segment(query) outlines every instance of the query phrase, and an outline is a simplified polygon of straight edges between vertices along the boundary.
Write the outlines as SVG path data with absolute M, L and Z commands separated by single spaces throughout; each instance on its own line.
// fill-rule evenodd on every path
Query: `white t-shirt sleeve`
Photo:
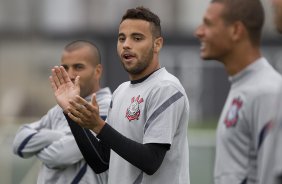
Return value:
M 146 105 L 147 111 L 147 118 L 146 122 L 144 126 L 144 137 L 143 142 L 144 144 L 149 143 L 172 144 L 173 138 L 174 136 L 180 121 L 181 115 L 184 109 L 185 99 L 182 92 L 178 90 L 175 86 L 169 83 L 163 83 L 156 87 L 152 92 L 148 99 L 149 100 Z
M 73 136 L 71 135 L 66 135 L 59 140 L 55 141 L 47 147 L 37 154 L 37 157 L 46 165 L 50 168 L 55 168 L 59 169 L 65 168 L 69 166 L 78 162 L 83 159 L 83 157 L 77 145 Z
M 32 156 L 44 148 L 49 145 L 54 141 L 58 140 L 64 135 L 63 133 L 59 131 L 55 131 L 50 129 L 55 107 L 53 108 L 44 116 L 38 121 L 34 122 L 35 123 L 26 124 L 20 127 L 16 134 L 15 138 L 13 142 L 13 151 L 14 153 L 19 155 L 24 158 L 26 158 Z

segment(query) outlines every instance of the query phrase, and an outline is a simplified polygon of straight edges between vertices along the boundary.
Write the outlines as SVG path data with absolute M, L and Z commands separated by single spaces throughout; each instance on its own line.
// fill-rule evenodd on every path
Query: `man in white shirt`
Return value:
M 159 58 L 159 53 L 163 44 L 163 38 L 161 35 L 161 29 L 159 17 L 149 10 L 143 7 L 139 7 L 128 10 L 121 20 L 119 28 L 117 50 L 123 65 L 129 75 L 130 81 L 122 83 L 114 92 L 106 123 L 98 116 L 99 110 L 94 96 L 91 105 L 77 95 L 73 95 L 73 85 L 69 80 L 63 68 L 55 67 L 52 71 L 52 77 L 51 81 L 58 103 L 64 110 L 69 123 L 76 139 L 82 139 L 86 140 L 77 144 L 83 151 L 87 164 L 91 165 L 95 172 L 105 170 L 109 168 L 108 184 L 151 184 L 155 183 L 166 184 L 189 184 L 189 159 L 187 133 L 189 114 L 189 102 L 183 87 L 177 78 L 160 67 Z M 82 132 L 76 124 L 90 129 L 96 133 L 99 141 L 94 137 L 91 139 L 83 138 Z M 108 156 L 111 148 L 110 158 Z
M 195 33 L 201 42 L 201 57 L 206 60 L 217 60 L 223 64 L 231 82 L 231 87 L 218 123 L 216 139 L 216 153 L 214 175 L 214 184 L 257 184 L 257 169 L 261 167 L 261 150 L 264 139 L 263 133 L 269 128 L 274 116 L 273 111 L 273 106 L 282 83 L 282 79 L 279 73 L 275 71 L 272 67 L 262 55 L 260 49 L 261 35 L 264 19 L 264 13 L 262 5 L 259 0 L 212 0 L 207 9 L 203 19 L 203 23 L 198 27 Z
M 32 123 L 23 125 L 18 131 L 14 140 L 13 147 L 14 153 L 23 158 L 28 158 L 35 155 L 42 163 L 39 173 L 37 183 L 40 184 L 64 184 L 69 183 L 102 184 L 107 182 L 107 171 L 100 174 L 95 174 L 85 161 L 78 147 L 67 122 L 64 116 L 63 111 L 60 106 L 57 105 L 48 111 L 48 113 L 39 120 Z M 61 66 L 64 67 L 71 81 L 74 82 L 76 77 L 80 76 L 80 94 L 85 100 L 90 101 L 92 93 L 96 93 L 97 101 L 99 105 L 101 118 L 106 119 L 107 113 L 111 99 L 111 93 L 109 88 L 100 88 L 100 79 L 102 72 L 102 67 L 100 59 L 100 54 L 98 48 L 93 44 L 87 41 L 79 40 L 69 43 L 64 49 L 61 60 Z

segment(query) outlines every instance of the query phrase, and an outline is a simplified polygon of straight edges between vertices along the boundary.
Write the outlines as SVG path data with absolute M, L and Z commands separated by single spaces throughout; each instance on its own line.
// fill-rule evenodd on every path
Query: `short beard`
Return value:
M 126 67 L 124 64 L 123 66 L 126 71 L 130 74 L 135 75 L 142 73 L 147 67 L 148 65 L 148 61 L 144 61 L 146 62 L 138 63 L 137 64 L 134 68 L 126 68 Z

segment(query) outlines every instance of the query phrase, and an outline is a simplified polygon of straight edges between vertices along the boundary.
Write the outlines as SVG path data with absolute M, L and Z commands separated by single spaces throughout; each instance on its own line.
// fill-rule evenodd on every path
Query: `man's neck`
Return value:
M 223 63 L 227 72 L 229 76 L 232 76 L 238 73 L 254 62 L 262 56 L 260 51 L 259 48 L 255 48 L 243 49 L 243 48 L 236 51 L 238 52 L 233 52 L 232 55 L 231 55 L 227 57 L 223 60 Z

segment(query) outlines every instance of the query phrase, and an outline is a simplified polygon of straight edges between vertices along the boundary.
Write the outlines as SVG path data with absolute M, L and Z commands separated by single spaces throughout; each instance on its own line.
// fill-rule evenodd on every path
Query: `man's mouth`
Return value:
M 200 49 L 200 50 L 204 50 L 206 48 L 206 44 L 203 42 L 201 42 Z
M 127 52 L 129 53 L 126 53 L 122 54 L 122 58 L 128 61 L 133 59 L 134 57 L 135 59 L 135 55 L 134 54 Z

